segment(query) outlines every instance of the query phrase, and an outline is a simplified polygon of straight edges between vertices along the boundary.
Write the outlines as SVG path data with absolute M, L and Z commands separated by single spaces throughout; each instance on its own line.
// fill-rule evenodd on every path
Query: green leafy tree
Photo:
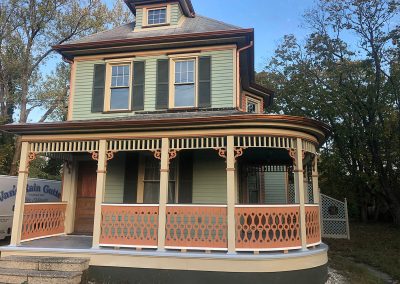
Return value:
M 399 167 L 400 151 L 399 86 L 400 78 L 398 73 L 399 51 L 395 44 L 400 31 L 391 21 L 399 15 L 399 2 L 388 0 L 370 0 L 366 1 L 352 0 L 335 1 L 331 0 L 320 0 L 316 8 L 306 13 L 305 20 L 311 32 L 302 45 L 293 35 L 286 36 L 263 73 L 258 74 L 258 80 L 272 85 L 278 92 L 275 111 L 288 114 L 308 116 L 329 123 L 333 130 L 331 138 L 322 150 L 321 163 L 322 180 L 321 185 L 323 190 L 349 195 L 357 206 L 362 219 L 366 220 L 368 208 L 374 208 L 376 217 L 386 207 L 396 225 L 400 225 L 400 196 Z
M 118 22 L 120 18 L 127 18 L 127 12 L 120 7 L 121 3 L 115 5 L 116 10 L 108 8 L 104 3 L 98 0 L 13 0 L 12 16 L 9 20 L 12 27 L 7 38 L 13 38 L 16 43 L 14 47 L 19 51 L 18 56 L 13 62 L 18 67 L 18 82 L 14 76 L 11 80 L 18 83 L 18 91 L 13 93 L 13 106 L 17 107 L 18 123 L 26 123 L 32 110 L 40 108 L 45 110 L 44 116 L 39 121 L 43 121 L 54 116 L 61 118 L 67 95 L 65 86 L 64 76 L 68 71 L 59 66 L 56 74 L 60 76 L 60 80 L 56 80 L 53 73 L 53 78 L 46 78 L 44 88 L 39 91 L 33 84 L 41 79 L 40 68 L 53 54 L 52 46 L 83 36 L 103 30 Z M 15 175 L 17 171 L 17 165 L 20 155 L 21 140 L 17 139 L 14 155 L 10 170 L 10 175 Z M 5 52 L 3 58 L 10 58 Z M 49 90 L 52 86 L 55 90 Z

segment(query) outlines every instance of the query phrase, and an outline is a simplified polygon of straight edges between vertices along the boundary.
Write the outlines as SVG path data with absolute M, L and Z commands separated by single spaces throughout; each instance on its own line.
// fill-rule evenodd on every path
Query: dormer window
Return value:
M 150 26 L 155 25 L 159 25 L 166 24 L 167 22 L 167 8 L 165 7 L 161 7 L 163 8 L 148 9 L 147 12 L 147 24 Z
M 257 99 L 253 97 L 247 96 L 246 97 L 245 103 L 246 111 L 249 113 L 261 113 L 262 111 L 262 103 L 260 99 Z

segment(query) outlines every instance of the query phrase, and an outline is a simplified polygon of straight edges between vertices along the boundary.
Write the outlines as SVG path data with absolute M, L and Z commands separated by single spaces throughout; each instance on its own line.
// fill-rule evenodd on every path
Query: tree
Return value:
M 11 34 L 19 41 L 19 62 L 21 67 L 18 71 L 20 76 L 19 85 L 20 90 L 16 94 L 16 98 L 15 103 L 18 104 L 19 123 L 26 123 L 29 115 L 32 110 L 39 107 L 48 109 L 40 121 L 43 121 L 53 114 L 54 110 L 59 109 L 58 105 L 62 100 L 59 92 L 50 92 L 45 90 L 33 91 L 33 82 L 40 78 L 40 68 L 46 61 L 52 53 L 51 46 L 64 43 L 75 38 L 100 31 L 110 26 L 111 23 L 118 22 L 114 17 L 124 17 L 127 15 L 121 9 L 115 12 L 108 9 L 106 5 L 99 0 L 15 0 L 14 15 L 17 27 Z M 11 176 L 17 174 L 17 165 L 20 155 L 20 142 L 17 138 L 15 152 L 10 171 Z M 52 104 L 48 104 L 47 100 L 42 100 L 44 96 L 50 95 L 55 95 L 52 99 Z M 64 99 L 67 94 L 63 91 Z
M 376 215 L 380 212 L 380 208 L 387 207 L 395 224 L 400 225 L 400 173 L 399 163 L 400 157 L 399 70 L 399 50 L 395 44 L 399 36 L 399 28 L 390 23 L 393 18 L 398 17 L 400 2 L 390 0 L 370 0 L 366 1 L 352 0 L 320 0 L 316 8 L 306 13 L 305 20 L 311 32 L 303 45 L 293 36 L 286 36 L 268 65 L 265 73 L 259 75 L 259 80 L 267 81 L 278 90 L 276 110 L 289 114 L 309 116 L 329 123 L 333 130 L 331 139 L 322 151 L 322 186 L 334 188 L 345 185 L 347 191 L 351 191 L 363 219 L 367 219 L 367 210 L 370 205 L 374 205 Z

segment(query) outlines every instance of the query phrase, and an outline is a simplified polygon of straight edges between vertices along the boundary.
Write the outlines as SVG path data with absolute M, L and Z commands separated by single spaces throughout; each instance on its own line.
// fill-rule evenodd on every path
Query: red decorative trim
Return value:
M 90 152 L 91 156 L 93 160 L 98 161 L 99 155 L 100 154 L 96 151 L 92 152 Z
M 244 153 L 244 149 L 246 148 L 241 147 L 237 147 L 235 148 L 234 149 L 235 155 L 235 159 L 242 156 Z
M 157 160 L 161 160 L 161 150 L 154 150 L 150 152 L 153 152 L 154 158 L 159 159 Z
M 226 148 L 214 148 L 214 150 L 218 151 L 218 155 L 221 157 L 226 159 L 226 150 L 227 152 Z

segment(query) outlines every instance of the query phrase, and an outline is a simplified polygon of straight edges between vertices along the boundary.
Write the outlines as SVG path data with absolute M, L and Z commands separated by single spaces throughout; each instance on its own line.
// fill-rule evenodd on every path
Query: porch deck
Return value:
M 62 235 L 23 242 L 18 246 L 12 246 L 12 245 L 0 247 L 0 251 L 2 256 L 14 254 L 44 254 L 48 253 L 55 254 L 76 254 L 89 256 L 101 254 L 112 255 L 122 255 L 136 257 L 140 256 L 167 257 L 192 258 L 197 259 L 201 258 L 214 259 L 258 260 L 288 259 L 301 257 L 314 256 L 325 253 L 329 247 L 322 243 L 315 247 L 305 250 L 300 249 L 289 251 L 284 254 L 280 252 L 261 252 L 257 254 L 250 252 L 238 252 L 232 254 L 220 251 L 215 251 L 209 252 L 194 250 L 190 250 L 183 252 L 180 250 L 169 250 L 161 251 L 154 249 L 146 249 L 140 250 L 133 248 L 108 248 L 104 247 L 98 248 L 92 248 L 92 236 Z

